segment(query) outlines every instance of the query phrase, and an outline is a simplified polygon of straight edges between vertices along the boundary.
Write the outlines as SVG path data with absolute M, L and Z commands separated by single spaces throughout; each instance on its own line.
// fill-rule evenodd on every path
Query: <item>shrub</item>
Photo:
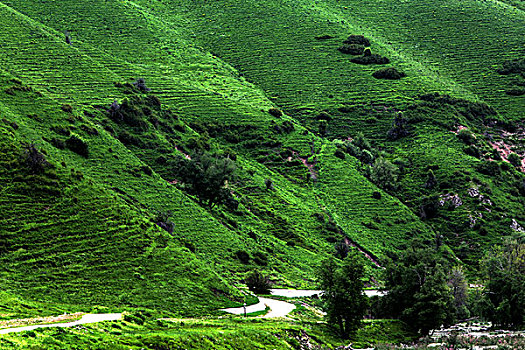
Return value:
M 52 139 L 48 141 L 55 147 L 62 150 L 66 148 L 66 145 L 64 141 L 60 139 L 56 138 L 52 138 Z
M 431 169 L 428 171 L 427 180 L 425 184 L 425 188 L 429 188 L 430 189 L 436 186 L 438 183 L 437 179 L 432 169 Z
M 264 275 L 258 271 L 254 271 L 248 275 L 245 280 L 246 285 L 248 286 L 249 290 L 257 294 L 270 294 L 271 283 L 268 277 Z
M 400 79 L 406 76 L 407 75 L 403 72 L 399 71 L 395 68 L 392 67 L 379 70 L 373 73 L 372 76 L 377 79 L 381 79 L 396 80 Z M 370 57 L 372 56 L 368 56 L 366 57 Z
M 397 173 L 397 167 L 387 160 L 382 157 L 378 157 L 375 161 L 371 171 L 370 177 L 373 182 L 380 187 L 386 189 L 396 189 Z
M 72 41 L 71 35 L 70 35 L 69 31 L 66 30 L 64 34 L 65 34 L 65 42 L 69 45 L 71 45 Z
M 388 58 L 381 56 L 377 54 L 372 54 L 368 56 L 364 56 L 356 57 L 351 59 L 351 62 L 358 64 L 366 65 L 375 64 L 387 64 L 391 62 Z
M 321 36 L 316 36 L 315 39 L 318 40 L 326 40 L 334 38 L 333 36 L 329 35 L 319 35 Z
M 242 251 L 237 251 L 235 254 L 236 258 L 242 263 L 244 264 L 248 264 L 250 260 L 250 256 L 246 251 L 240 250 Z
M 334 154 L 334 156 L 340 159 L 344 160 L 346 156 L 345 157 L 345 153 L 339 148 L 337 148 Z
M 255 252 L 253 255 L 253 260 L 255 263 L 256 264 L 260 266 L 267 266 L 268 264 L 268 259 L 266 255 L 262 252 Z
M 429 197 L 423 198 L 422 202 L 420 206 L 420 217 L 423 219 L 429 219 L 434 217 L 438 214 L 439 206 L 439 197 L 435 196 L 431 196 L 433 197 Z
M 86 158 L 88 157 L 89 153 L 88 149 L 88 145 L 83 139 L 76 135 L 73 135 L 67 139 L 66 142 L 66 147 L 70 150 Z
M 332 118 L 330 114 L 328 112 L 322 111 L 316 116 L 316 120 L 323 120 L 330 121 Z
M 63 104 L 62 106 L 61 104 L 61 108 L 64 112 L 68 113 L 72 113 L 73 109 L 71 105 L 67 104 Z
M 193 153 L 190 160 L 182 160 L 177 167 L 174 168 L 176 178 L 183 182 L 188 192 L 197 196 L 200 203 L 211 207 L 216 204 L 226 203 L 233 198 L 230 190 L 226 186 L 227 183 L 231 183 L 236 177 L 236 163 L 229 158 L 216 156 L 206 153 Z
M 335 249 L 334 256 L 337 258 L 341 260 L 345 259 L 348 255 L 349 251 L 349 247 L 348 246 L 344 241 L 340 241 L 334 245 L 334 251 Z
M 273 107 L 268 110 L 268 112 L 269 114 L 277 118 L 281 117 L 283 114 L 281 110 L 277 108 Z
M 338 48 L 339 51 L 345 54 L 356 55 L 362 55 L 364 52 L 364 46 L 360 45 L 352 44 L 346 44 Z
M 525 72 L 525 59 L 517 59 L 515 60 L 508 60 L 503 62 L 502 68 L 501 68 L 497 70 L 499 74 L 505 75 L 514 74 L 518 74 L 522 72 Z
M 408 131 L 406 128 L 407 123 L 408 125 L 408 120 L 404 117 L 402 112 L 399 112 L 395 117 L 391 128 L 387 133 L 387 137 L 392 140 L 396 140 L 400 138 L 404 137 L 408 135 Z
M 510 96 L 520 96 L 525 95 L 525 89 L 513 88 L 514 89 L 509 89 L 505 91 L 506 94 Z
M 462 129 L 457 133 L 457 137 L 463 142 L 468 145 L 470 145 L 475 142 L 475 138 L 473 134 L 467 129 Z
M 146 86 L 145 79 L 143 78 L 139 78 L 134 82 L 131 84 L 137 89 L 142 92 L 148 92 L 152 90 Z
M 171 212 L 167 212 L 159 211 L 153 220 L 155 224 L 167 232 L 171 234 L 173 233 L 175 225 L 170 219 L 171 215 L 172 215 Z
M 476 146 L 472 145 L 468 145 L 470 146 L 466 147 L 463 149 L 464 153 L 471 156 L 479 159 L 481 156 L 481 154 L 479 150 Z
M 42 173 L 46 168 L 50 166 L 49 162 L 46 159 L 43 153 L 39 151 L 34 143 L 24 145 L 24 151 L 25 161 L 27 166 L 31 173 L 35 174 Z
M 508 157 L 508 161 L 514 166 L 516 167 L 520 167 L 522 163 L 522 161 L 520 157 L 515 153 L 510 153 Z
M 353 44 L 365 46 L 367 47 L 370 46 L 370 42 L 368 38 L 367 38 L 362 35 L 351 35 L 342 43 L 347 44 Z
M 495 176 L 499 175 L 501 170 L 500 169 L 498 162 L 492 161 L 483 161 L 476 165 L 476 170 L 481 173 L 486 175 Z

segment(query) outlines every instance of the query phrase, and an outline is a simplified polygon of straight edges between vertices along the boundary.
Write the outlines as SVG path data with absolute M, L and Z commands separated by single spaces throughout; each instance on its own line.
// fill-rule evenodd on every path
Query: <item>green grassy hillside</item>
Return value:
M 505 61 L 522 58 L 525 16 L 520 7 L 489 1 L 424 1 L 415 3 L 388 1 L 191 1 L 36 1 L 0 1 L 0 19 L 5 29 L 0 34 L 0 108 L 2 157 L 0 202 L 2 279 L 0 288 L 23 298 L 82 306 L 146 306 L 184 314 L 207 312 L 240 299 L 235 287 L 250 270 L 261 269 L 280 286 L 315 287 L 314 271 L 322 259 L 334 253 L 334 245 L 342 241 L 357 247 L 379 264 L 415 237 L 431 240 L 440 235 L 462 261 L 473 267 L 485 247 L 512 233 L 512 220 L 525 226 L 523 173 L 493 149 L 505 147 L 523 157 L 523 97 L 504 93 L 523 81 L 520 73 L 498 74 Z M 233 205 L 206 206 L 179 180 L 183 160 L 202 152 L 234 161 L 237 177 L 226 185 Z M 351 62 L 352 57 L 337 50 L 351 33 L 369 37 L 371 52 L 389 58 L 387 65 L 364 65 Z M 386 159 L 398 167 L 396 186 L 388 186 L 375 179 L 373 165 L 376 158 Z M 31 143 L 51 165 L 36 173 L 27 161 Z M 384 67 L 395 67 L 407 75 L 399 80 L 376 79 L 372 74 Z M 354 152 L 361 132 L 370 142 L 367 160 Z M 404 137 L 387 137 L 398 114 L 402 113 Z M 376 263 L 369 262 L 368 275 L 377 276 Z M 427 187 L 429 169 L 435 174 L 436 183 Z M 457 132 L 463 127 L 473 132 L 469 138 Z M 144 78 L 147 88 L 139 88 L 137 78 Z M 462 199 L 457 207 L 451 199 Z

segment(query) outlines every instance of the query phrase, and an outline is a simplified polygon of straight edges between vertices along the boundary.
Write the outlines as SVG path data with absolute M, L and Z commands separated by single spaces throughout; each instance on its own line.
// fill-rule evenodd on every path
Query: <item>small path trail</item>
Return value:
M 258 317 L 265 318 L 270 318 L 285 317 L 297 307 L 295 305 L 287 302 L 263 297 L 259 297 L 259 303 L 251 305 L 246 307 L 246 313 L 250 313 L 262 311 L 268 306 L 271 310 L 266 314 Z M 308 297 L 322 294 L 322 290 L 306 290 L 284 289 L 270 289 L 271 295 L 286 297 L 291 298 Z M 221 309 L 223 311 L 237 315 L 244 315 L 244 307 L 233 308 Z M 365 294 L 369 297 L 377 295 L 381 296 L 385 293 L 377 290 L 365 290 Z
M 264 298 L 260 297 L 259 299 L 266 305 L 270 308 L 269 312 L 260 318 L 272 318 L 285 317 L 297 307 L 293 304 L 286 302 L 268 298 Z
M 35 325 L 19 327 L 0 329 L 0 334 L 5 334 L 26 331 L 42 328 L 67 327 L 71 327 L 79 325 L 99 322 L 106 321 L 112 321 L 121 319 L 123 313 L 113 313 L 111 314 L 87 314 L 83 315 L 81 319 L 76 321 L 65 323 L 44 324 L 40 325 Z

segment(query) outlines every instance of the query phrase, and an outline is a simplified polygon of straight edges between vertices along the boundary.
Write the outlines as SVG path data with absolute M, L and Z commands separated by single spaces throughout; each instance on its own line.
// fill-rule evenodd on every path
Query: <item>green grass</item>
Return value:
M 485 247 L 498 243 L 501 236 L 510 234 L 511 218 L 525 226 L 524 199 L 519 187 L 524 175 L 498 161 L 498 174 L 488 175 L 478 171 L 489 163 L 465 154 L 463 145 L 452 132 L 460 124 L 474 131 L 481 154 L 492 157 L 487 133 L 509 141 L 500 128 L 523 120 L 523 98 L 505 95 L 510 81 L 496 71 L 505 60 L 522 57 L 525 17 L 519 2 L 476 1 L 428 0 L 418 2 L 329 0 L 313 3 L 307 0 L 194 2 L 182 1 L 93 1 L 88 5 L 69 0 L 57 2 L 6 0 L 0 2 L 0 19 L 5 29 L 0 35 L 0 151 L 3 157 L 0 167 L 0 235 L 1 287 L 12 299 L 1 303 L 13 314 L 30 315 L 61 310 L 82 311 L 99 304 L 113 310 L 141 306 L 182 314 L 211 313 L 219 307 L 241 301 L 236 287 L 252 269 L 260 269 L 279 286 L 316 287 L 315 268 L 332 253 L 334 244 L 346 238 L 382 263 L 386 257 L 403 249 L 414 236 L 431 241 L 439 232 L 461 260 L 474 268 Z M 198 144 L 217 153 L 235 155 L 239 178 L 229 186 L 240 207 L 232 211 L 223 206 L 207 209 L 175 183 L 170 163 L 159 162 L 160 154 L 170 161 Z M 366 166 L 348 154 L 343 161 L 334 155 L 338 144 L 362 131 L 377 152 L 395 163 L 404 165 L 397 190 L 384 191 L 368 180 Z M 372 40 L 371 50 L 390 59 L 388 66 L 403 70 L 408 76 L 397 81 L 376 80 L 371 74 L 384 66 L 360 66 L 336 49 L 349 34 L 363 34 Z M 442 207 L 435 219 L 421 220 L 419 209 L 424 196 L 458 194 L 465 204 L 457 208 Z M 29 175 L 21 159 L 23 143 L 34 142 L 55 167 L 38 176 Z M 111 120 L 106 110 L 112 102 L 127 99 L 134 100 L 142 127 Z M 423 102 L 417 96 L 431 91 L 493 106 L 498 115 L 469 114 L 472 102 Z M 162 107 L 149 106 L 146 98 L 135 98 L 125 84 L 143 76 Z M 410 119 L 409 137 L 388 141 L 386 134 L 399 110 Z M 72 134 L 80 137 L 88 144 L 89 158 L 55 146 Z M 175 227 L 171 235 L 152 223 L 158 212 L 168 213 Z M 424 187 L 429 167 L 433 168 L 440 185 L 432 190 Z M 322 110 L 332 115 L 323 136 L 316 117 Z M 487 206 L 467 194 L 472 186 L 493 203 Z M 280 117 L 269 115 L 269 108 L 278 106 L 287 114 Z M 124 131 L 136 141 L 136 145 L 121 142 Z M 379 270 L 369 261 L 368 275 L 377 277 Z M 523 149 L 523 142 L 515 136 L 514 151 Z M 65 30 L 71 32 L 72 45 L 65 43 Z M 484 215 L 471 228 L 470 217 Z M 239 253 L 248 253 L 249 261 L 239 261 Z M 333 39 L 315 40 L 326 33 Z M 269 190 L 264 183 L 270 178 L 273 185 Z M 154 117 L 165 125 L 155 127 Z M 491 118 L 501 123 L 490 127 Z
M 81 347 L 87 347 L 99 349 L 156 349 L 171 348 L 204 349 L 271 349 L 300 348 L 300 344 L 306 341 L 313 345 L 318 345 L 322 348 L 333 349 L 346 343 L 342 342 L 323 324 L 308 321 L 290 322 L 249 318 L 197 319 L 189 319 L 155 320 L 150 317 L 144 317 L 144 313 L 131 313 L 124 317 L 123 321 L 106 322 L 88 325 L 78 328 L 38 329 L 38 330 L 3 336 L 0 340 L 0 349 L 16 349 L 45 347 L 47 349 L 71 349 Z M 377 341 L 394 343 L 410 339 L 408 333 L 403 333 L 403 325 L 394 320 L 377 320 L 372 323 L 368 322 L 352 342 L 356 345 L 366 346 Z

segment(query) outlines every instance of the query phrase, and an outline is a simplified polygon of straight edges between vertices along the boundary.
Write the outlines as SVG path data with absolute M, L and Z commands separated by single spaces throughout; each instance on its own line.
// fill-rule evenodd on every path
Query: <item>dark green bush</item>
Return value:
M 391 62 L 388 58 L 381 56 L 377 54 L 372 54 L 368 56 L 364 56 L 356 57 L 351 59 L 351 62 L 358 64 L 366 65 L 375 64 L 387 64 Z
M 367 47 L 371 46 L 370 45 L 370 42 L 368 38 L 367 38 L 362 35 L 351 35 L 342 43 L 347 44 L 352 44 L 361 45 Z
M 403 137 L 407 136 L 409 133 L 407 129 L 408 120 L 404 117 L 402 112 L 399 112 L 395 117 L 391 128 L 387 133 L 387 137 L 391 140 L 396 140 Z
M 72 113 L 73 109 L 71 105 L 67 104 L 63 104 L 62 106 L 61 104 L 61 108 L 64 112 L 68 113 Z
M 510 153 L 512 154 L 509 154 L 508 158 L 507 158 L 510 163 L 514 166 L 516 167 L 520 167 L 522 165 L 522 161 L 520 157 L 515 153 Z
M 525 59 L 517 59 L 515 60 L 508 60 L 503 62 L 502 68 L 501 68 L 497 70 L 499 74 L 505 75 L 514 74 L 518 74 L 522 72 L 525 72 Z
M 250 260 L 250 255 L 246 251 L 240 250 L 235 253 L 235 257 L 242 263 L 244 264 L 248 264 Z
M 511 96 L 520 96 L 525 95 L 525 89 L 513 88 L 512 89 L 508 89 L 504 92 L 508 95 Z
M 248 286 L 249 290 L 257 294 L 270 294 L 271 283 L 268 277 L 264 275 L 258 271 L 254 271 L 248 275 L 245 280 L 246 285 Z
M 268 110 L 268 112 L 269 114 L 277 118 L 281 117 L 283 114 L 281 110 L 277 108 L 273 107 Z
M 467 129 L 462 129 L 457 133 L 457 137 L 463 142 L 468 145 L 470 145 L 474 143 L 475 142 L 475 138 L 473 134 Z
M 315 39 L 318 40 L 326 40 L 334 38 L 333 36 L 329 35 L 319 35 L 321 36 L 316 36 Z
M 39 174 L 43 172 L 46 168 L 50 167 L 50 163 L 46 159 L 44 154 L 37 149 L 35 143 L 30 143 L 23 146 L 24 154 L 25 162 L 29 170 L 33 174 Z
M 89 156 L 88 145 L 83 139 L 76 135 L 73 135 L 67 139 L 65 143 L 67 148 L 72 151 L 86 158 Z
M 152 90 L 146 86 L 145 79 L 143 78 L 139 78 L 134 82 L 132 84 L 135 88 L 141 92 L 148 92 Z
M 364 52 L 364 46 L 360 45 L 352 44 L 345 44 L 337 49 L 344 54 L 357 55 L 362 55 Z
M 476 165 L 476 170 L 481 173 L 487 175 L 494 176 L 498 176 L 501 172 L 501 170 L 498 162 L 494 161 L 483 161 Z
M 268 259 L 266 255 L 262 252 L 258 252 L 260 251 L 253 253 L 253 259 L 254 263 L 260 266 L 267 266 L 268 264 Z
M 391 67 L 389 68 L 381 69 L 373 73 L 372 76 L 377 79 L 397 80 L 402 78 L 406 76 L 407 75 L 403 72 L 399 71 L 395 68 Z M 371 56 L 366 56 L 369 57 Z

